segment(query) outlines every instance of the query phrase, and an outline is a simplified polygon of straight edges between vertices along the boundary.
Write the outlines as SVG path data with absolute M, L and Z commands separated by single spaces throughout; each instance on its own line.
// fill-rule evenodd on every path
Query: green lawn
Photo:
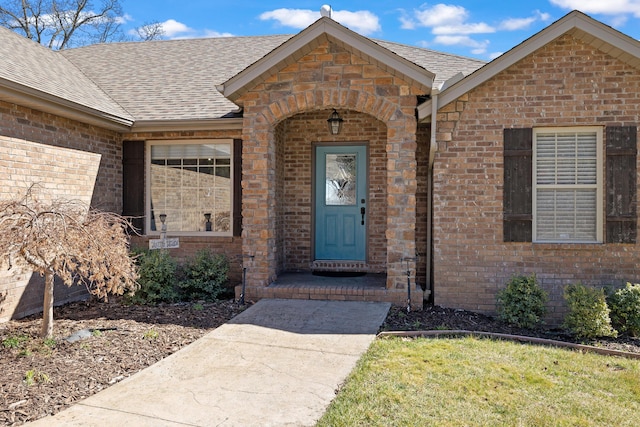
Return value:
M 612 426 L 640 426 L 640 361 L 511 342 L 475 338 L 405 339 L 376 339 L 317 426 Z

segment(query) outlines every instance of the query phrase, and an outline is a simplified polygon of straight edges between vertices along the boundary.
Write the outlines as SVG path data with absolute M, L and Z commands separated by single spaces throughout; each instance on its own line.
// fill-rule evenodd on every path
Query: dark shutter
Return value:
M 242 230 L 242 188 L 241 184 L 242 178 L 242 139 L 234 139 L 233 150 L 234 173 L 233 176 L 233 236 L 241 236 Z
M 503 233 L 505 242 L 532 242 L 532 141 L 533 133 L 531 127 L 523 129 L 504 129 L 504 181 L 503 204 Z
M 606 243 L 636 243 L 637 233 L 636 196 L 637 192 L 636 185 L 637 180 L 636 169 L 637 143 L 637 128 L 633 127 L 606 127 Z
M 145 141 L 123 141 L 123 215 L 131 218 L 132 225 L 137 233 L 144 234 L 144 217 L 145 213 L 144 198 L 144 178 L 145 170 L 144 155 Z

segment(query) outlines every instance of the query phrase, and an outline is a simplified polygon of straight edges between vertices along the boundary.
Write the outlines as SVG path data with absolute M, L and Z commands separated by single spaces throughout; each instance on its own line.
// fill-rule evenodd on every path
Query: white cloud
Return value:
M 432 33 L 437 35 L 452 34 L 471 34 L 494 33 L 496 29 L 484 23 L 476 23 L 474 24 L 463 24 L 447 25 L 437 26 L 433 28 Z
M 640 0 L 562 0 L 550 0 L 551 3 L 562 8 L 570 10 L 576 9 L 588 14 L 599 14 L 616 16 L 619 15 L 627 15 L 631 14 L 640 19 Z
M 501 22 L 498 29 L 509 31 L 513 31 L 525 29 L 532 25 L 534 23 L 540 21 L 545 22 L 550 20 L 551 18 L 550 14 L 541 12 L 536 10 L 533 16 L 526 18 L 513 18 L 507 19 Z
M 320 18 L 320 12 L 304 9 L 290 9 L 282 8 L 262 13 L 259 17 L 262 20 L 274 20 L 280 25 L 297 29 L 304 29 Z M 332 11 L 332 19 L 360 34 L 369 35 L 381 30 L 379 19 L 376 15 L 368 11 L 358 11 L 354 12 L 346 11 Z
M 471 48 L 470 52 L 476 55 L 487 54 L 487 50 L 491 42 L 487 40 L 476 40 L 473 35 L 490 34 L 500 31 L 513 31 L 527 28 L 539 21 L 547 21 L 551 18 L 549 14 L 535 10 L 531 16 L 523 18 L 513 18 L 507 19 L 496 25 L 484 22 L 472 22 L 469 10 L 462 6 L 441 3 L 431 6 L 423 5 L 418 9 L 414 9 L 411 14 L 405 10 L 400 9 L 400 18 L 401 28 L 410 30 L 422 27 L 430 28 L 432 33 L 435 37 L 432 43 L 450 46 L 456 45 Z M 433 44 L 428 42 L 421 42 L 425 45 Z M 499 56 L 502 52 L 491 54 Z
M 181 22 L 172 19 L 168 19 L 160 24 L 163 31 L 163 36 L 169 39 L 203 38 L 226 37 L 232 37 L 233 34 L 224 32 L 224 33 L 208 29 L 198 30 L 192 28 Z
M 400 19 L 402 29 L 415 29 L 419 27 L 431 28 L 431 33 L 435 35 L 433 43 L 450 46 L 454 45 L 467 47 L 471 48 L 471 53 L 478 55 L 484 54 L 490 43 L 488 40 L 477 41 L 469 36 L 476 34 L 486 34 L 495 32 L 496 28 L 484 22 L 469 22 L 469 11 L 462 6 L 442 4 L 437 4 L 431 7 L 424 7 L 414 10 L 411 17 L 406 11 L 402 11 Z M 421 43 L 425 45 L 429 43 L 425 42 Z
M 262 20 L 276 20 L 280 25 L 290 27 L 297 29 L 304 29 L 320 18 L 320 13 L 309 10 L 295 9 L 288 9 L 282 8 L 262 13 L 259 17 Z
M 184 24 L 173 19 L 170 19 L 161 23 L 164 34 L 169 38 L 173 38 L 183 36 L 187 36 L 192 35 L 196 33 L 196 31 Z
M 356 32 L 365 35 L 369 35 L 382 30 L 379 22 L 379 18 L 374 14 L 368 11 L 359 11 L 355 12 L 345 11 L 334 11 L 332 17 L 333 19 Z
M 513 31 L 523 29 L 528 27 L 537 20 L 535 17 L 530 17 L 528 18 L 512 18 L 504 20 L 500 25 L 499 28 L 509 31 Z

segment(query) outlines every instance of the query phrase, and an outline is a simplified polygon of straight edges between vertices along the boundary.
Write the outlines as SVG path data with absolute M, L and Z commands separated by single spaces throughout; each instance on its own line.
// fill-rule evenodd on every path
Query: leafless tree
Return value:
M 53 299 L 54 277 L 58 276 L 67 286 L 78 284 L 85 285 L 92 294 L 105 299 L 108 294 L 121 294 L 135 290 L 137 275 L 136 265 L 129 252 L 129 240 L 126 232 L 129 222 L 118 214 L 93 210 L 80 202 L 67 200 L 39 201 L 32 186 L 22 198 L 0 202 L 0 261 L 8 262 L 9 266 L 20 264 L 27 265 L 45 278 L 42 337 L 51 337 L 53 333 Z
M 0 4 L 0 25 L 9 28 L 43 45 L 56 50 L 96 43 L 127 40 L 121 30 L 121 24 L 125 21 L 120 0 L 3 0 Z M 146 33 L 147 37 L 161 38 L 163 32 Z M 161 30 L 161 24 L 148 24 L 144 26 L 156 25 Z
M 162 39 L 165 34 L 162 24 L 158 22 L 151 22 L 153 23 L 148 23 L 136 28 L 135 31 L 139 40 L 142 41 L 148 41 Z

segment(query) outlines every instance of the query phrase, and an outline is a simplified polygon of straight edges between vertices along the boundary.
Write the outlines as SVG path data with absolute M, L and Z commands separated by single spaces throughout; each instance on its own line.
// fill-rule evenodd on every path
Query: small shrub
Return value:
M 158 339 L 159 335 L 158 331 L 157 331 L 154 329 L 150 329 L 144 333 L 143 338 L 149 340 L 154 340 Z
M 564 291 L 564 297 L 567 302 L 569 311 L 565 317 L 564 326 L 578 337 L 588 339 L 598 337 L 610 336 L 614 337 L 618 334 L 611 326 L 611 321 L 609 315 L 610 311 L 607 305 L 605 295 L 603 289 L 597 289 L 588 287 L 579 283 L 568 285 Z
M 221 294 L 225 292 L 225 285 L 228 280 L 229 263 L 227 258 L 222 254 L 213 255 L 209 250 L 201 250 L 196 254 L 195 258 L 187 262 L 183 267 L 184 279 L 180 281 L 179 286 L 187 300 L 216 300 Z
M 25 372 L 24 383 L 29 387 L 37 383 L 50 383 L 50 378 L 46 373 L 42 372 L 33 369 Z
M 135 304 L 156 304 L 162 302 L 172 302 L 176 300 L 178 295 L 175 288 L 177 264 L 167 251 L 161 250 L 144 250 L 138 252 L 136 260 L 139 267 L 139 276 L 138 283 L 140 287 L 134 294 L 128 297 L 128 301 Z
M 2 343 L 3 347 L 6 348 L 17 349 L 29 341 L 29 337 L 25 335 L 20 335 L 16 336 L 11 336 L 3 340 Z
M 504 289 L 498 292 L 497 299 L 498 316 L 503 321 L 507 323 L 518 327 L 533 328 L 542 323 L 543 318 L 547 310 L 546 305 L 548 298 L 547 294 L 538 284 L 535 274 L 530 276 L 513 276 Z
M 640 336 L 640 284 L 635 284 L 627 283 L 625 288 L 619 289 L 614 293 L 609 296 L 607 301 L 611 310 L 610 314 L 612 325 L 620 332 L 626 333 L 632 336 L 636 337 Z

